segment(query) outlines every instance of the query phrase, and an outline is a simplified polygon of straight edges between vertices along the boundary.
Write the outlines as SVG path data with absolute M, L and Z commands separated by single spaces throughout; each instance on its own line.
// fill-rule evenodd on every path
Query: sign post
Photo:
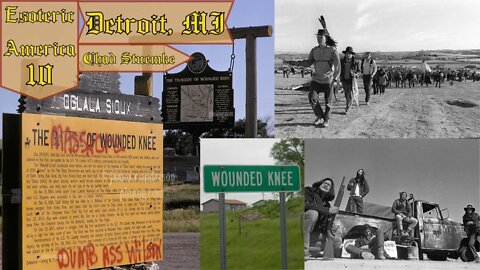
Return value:
M 287 262 L 287 247 L 286 228 L 286 224 L 285 203 L 285 192 L 280 192 L 280 218 L 281 238 L 281 249 L 282 265 L 282 269 L 284 270 L 288 269 Z
M 219 192 L 219 214 L 220 236 L 220 269 L 222 270 L 226 270 L 226 236 L 225 215 L 225 193 L 221 192 L 220 194 Z
M 219 193 L 219 213 L 220 235 L 220 262 L 222 270 L 226 269 L 226 247 L 225 224 L 225 192 L 280 192 L 280 216 L 281 238 L 281 259 L 282 269 L 288 269 L 287 258 L 287 243 L 286 224 L 285 201 L 285 192 L 292 192 L 300 190 L 300 170 L 298 166 L 276 166 L 270 165 L 266 166 L 248 165 L 205 165 L 203 170 L 204 176 L 204 191 L 207 193 Z
M 259 26 L 257 27 L 251 27 L 235 28 L 229 29 L 233 39 L 246 39 L 246 47 L 245 51 L 246 57 L 246 135 L 247 138 L 257 138 L 257 87 L 256 83 L 257 79 L 256 64 L 256 38 L 261 37 L 272 37 L 272 26 Z

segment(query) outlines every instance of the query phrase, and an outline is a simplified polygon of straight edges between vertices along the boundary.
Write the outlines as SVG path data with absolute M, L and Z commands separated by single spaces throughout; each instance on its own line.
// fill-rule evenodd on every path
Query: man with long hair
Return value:
M 310 249 L 310 243 L 312 242 L 316 244 L 318 240 L 324 241 L 327 236 L 327 228 L 329 215 L 338 213 L 338 207 L 334 206 L 331 206 L 329 202 L 333 200 L 335 196 L 334 185 L 333 180 L 329 178 L 325 178 L 316 182 L 310 187 L 305 187 L 304 222 L 303 226 L 304 240 L 304 253 L 305 257 L 311 256 Z M 318 237 L 314 237 L 317 239 L 311 239 L 311 233 L 315 230 L 319 232 Z
M 345 114 L 348 114 L 349 109 L 352 105 L 352 101 L 353 87 L 354 81 L 357 75 L 358 69 L 358 65 L 354 58 L 355 53 L 352 47 L 348 46 L 345 51 L 341 52 L 346 55 L 341 61 L 341 67 L 340 78 L 344 91 L 346 102 Z
M 472 205 L 468 205 L 464 209 L 465 213 L 462 218 L 463 218 L 463 223 L 466 234 L 467 232 L 468 243 L 468 247 L 473 256 L 476 263 L 480 263 L 480 259 L 476 251 L 475 247 L 475 243 L 480 235 L 480 214 L 475 213 L 475 209 Z
M 326 29 L 319 29 L 317 33 L 317 39 L 318 45 L 311 50 L 307 60 L 302 61 L 302 66 L 309 66 L 314 64 L 315 72 L 313 73 L 312 80 L 310 87 L 309 98 L 309 102 L 315 114 L 316 118 L 314 122 L 315 125 L 319 125 L 323 123 L 323 127 L 328 127 L 331 114 L 332 91 L 333 91 L 332 83 L 336 82 L 340 72 L 339 64 L 340 62 L 338 54 L 335 47 L 336 43 L 330 36 Z M 325 111 L 321 108 L 319 97 L 320 93 L 324 93 L 325 107 Z
M 346 189 L 350 191 L 349 201 L 347 202 L 346 211 L 356 213 L 363 213 L 363 199 L 369 192 L 369 186 L 367 181 L 365 177 L 365 173 L 363 169 L 359 169 L 356 174 L 355 178 L 350 179 Z

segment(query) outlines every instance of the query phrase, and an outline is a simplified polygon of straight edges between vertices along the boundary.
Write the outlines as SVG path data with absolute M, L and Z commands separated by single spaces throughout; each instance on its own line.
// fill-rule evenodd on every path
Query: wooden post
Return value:
M 246 121 L 245 134 L 247 138 L 257 138 L 257 96 L 256 73 L 257 75 L 256 66 L 256 38 L 252 35 L 248 34 L 246 38 Z
M 153 96 L 152 81 L 153 80 L 152 73 L 144 73 L 140 76 L 135 76 L 134 87 L 134 94 L 136 95 L 149 96 Z
M 253 138 L 257 137 L 257 105 L 256 72 L 256 37 L 271 37 L 272 33 L 272 26 L 258 26 L 256 27 L 234 28 L 229 29 L 233 39 L 246 39 L 246 111 L 246 132 L 245 136 L 248 138 Z

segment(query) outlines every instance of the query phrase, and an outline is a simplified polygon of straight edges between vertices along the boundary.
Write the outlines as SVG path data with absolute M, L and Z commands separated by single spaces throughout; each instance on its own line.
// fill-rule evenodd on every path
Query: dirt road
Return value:
M 164 243 L 163 247 L 164 257 L 163 261 L 158 262 L 160 269 L 191 270 L 200 269 L 200 233 L 164 233 Z
M 333 104 L 331 121 L 328 128 L 317 127 L 313 125 L 315 117 L 308 101 L 308 91 L 291 90 L 291 86 L 307 82 L 311 79 L 298 76 L 284 78 L 277 74 L 275 84 L 276 88 L 275 97 L 275 132 L 277 137 L 327 138 L 480 138 L 480 82 L 455 82 L 452 86 L 444 82 L 441 88 L 430 87 L 401 88 L 387 88 L 385 96 L 372 95 L 369 107 L 365 103 L 365 95 L 362 82 L 358 79 L 360 92 L 359 98 L 360 107 L 353 107 L 345 116 L 345 100 L 343 92 L 338 94 L 338 101 Z
M 340 270 L 350 269 L 359 270 L 373 270 L 377 269 L 402 270 L 406 269 L 413 270 L 450 270 L 475 269 L 479 269 L 479 264 L 473 263 L 467 263 L 459 261 L 430 261 L 426 260 L 422 261 L 402 260 L 395 261 L 387 260 L 383 261 L 377 260 L 368 260 L 370 261 L 353 259 L 336 259 L 331 261 L 307 261 L 305 264 L 305 270 L 323 269 Z

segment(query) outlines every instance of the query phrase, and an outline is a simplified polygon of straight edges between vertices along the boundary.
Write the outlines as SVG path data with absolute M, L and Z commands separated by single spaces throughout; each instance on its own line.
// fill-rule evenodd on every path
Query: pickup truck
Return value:
M 423 260 L 423 253 L 431 260 L 445 260 L 449 257 L 456 259 L 459 257 L 458 250 L 461 240 L 467 236 L 461 223 L 451 221 L 448 216 L 448 209 L 441 210 L 439 204 L 420 200 L 416 200 L 410 194 L 409 204 L 410 202 L 413 210 L 413 216 L 418 220 L 418 224 L 415 229 L 414 234 L 414 238 L 418 245 L 419 251 L 419 258 Z M 385 240 L 395 240 L 399 239 L 396 235 L 396 221 L 390 207 L 373 204 L 366 202 L 364 204 L 364 213 L 360 214 L 343 211 L 338 212 L 334 222 L 333 229 L 336 239 L 352 239 L 358 237 L 364 224 L 368 224 L 376 229 L 381 228 L 385 231 Z

